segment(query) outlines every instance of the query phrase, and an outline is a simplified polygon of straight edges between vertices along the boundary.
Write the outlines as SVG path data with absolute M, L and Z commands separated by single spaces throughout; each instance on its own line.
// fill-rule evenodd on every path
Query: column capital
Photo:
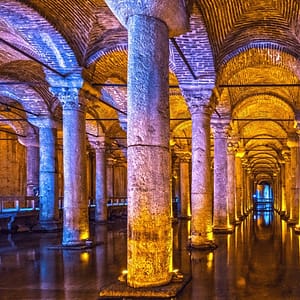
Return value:
M 93 149 L 97 150 L 101 150 L 101 149 L 105 150 L 105 137 L 101 136 L 102 137 L 98 137 L 88 136 L 89 143 L 90 143 Z
M 175 153 L 178 158 L 179 158 L 180 162 L 190 162 L 192 154 L 191 156 L 191 152 L 187 151 L 176 151 Z
M 81 88 L 73 87 L 51 87 L 50 89 L 53 94 L 58 98 L 61 103 L 64 110 L 85 110 L 87 99 L 86 91 L 82 90 Z
M 169 36 L 176 36 L 182 34 L 188 30 L 188 24 L 189 18 L 188 13 L 188 9 L 186 6 L 186 2 L 182 0 L 175 0 L 171 1 L 167 0 L 141 0 L 137 2 L 134 0 L 105 0 L 108 6 L 124 27 L 128 28 L 128 21 L 132 16 L 137 15 L 141 15 L 151 17 L 158 19 L 162 21 L 168 26 L 169 32 Z
M 215 108 L 216 104 L 213 100 L 212 98 L 213 88 L 209 87 L 182 87 L 181 90 L 189 108 L 191 114 L 193 114 L 201 112 L 210 115 L 212 114 Z
M 229 132 L 230 134 L 231 127 L 228 120 L 220 120 L 214 119 L 211 121 L 211 125 L 213 130 L 214 135 L 223 136 L 221 137 L 228 138 L 229 136 Z
M 53 119 L 50 115 L 42 115 L 37 117 L 33 116 L 30 116 L 28 119 L 29 122 L 35 126 L 39 128 L 57 128 L 58 126 L 57 121 Z

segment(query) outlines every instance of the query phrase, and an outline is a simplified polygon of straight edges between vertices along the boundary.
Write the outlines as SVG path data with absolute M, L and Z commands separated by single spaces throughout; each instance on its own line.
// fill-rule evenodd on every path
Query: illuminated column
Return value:
M 288 149 L 284 149 L 282 152 L 283 157 L 285 162 L 285 175 L 283 179 L 285 183 L 284 182 L 285 188 L 285 202 L 286 208 L 285 212 L 284 219 L 288 220 L 289 216 L 290 218 L 291 200 L 291 157 L 290 152 Z
M 144 287 L 159 286 L 170 282 L 172 269 L 172 235 L 170 189 L 169 124 L 168 77 L 169 48 L 168 43 L 168 29 L 166 24 L 155 18 L 141 15 L 129 17 L 128 24 L 129 43 L 128 58 L 128 106 L 127 131 L 128 183 L 128 241 L 127 264 L 128 269 L 127 282 L 131 287 Z
M 206 249 L 212 249 L 216 247 L 213 241 L 212 226 L 212 200 L 211 177 L 210 141 L 210 122 L 213 109 L 209 102 L 210 102 L 212 91 L 211 89 L 205 89 L 198 91 L 192 91 L 184 90 L 183 92 L 190 110 L 192 122 L 192 172 L 191 195 L 192 216 L 191 223 L 191 245 L 193 248 Z
M 61 225 L 59 221 L 58 198 L 57 169 L 56 162 L 56 147 L 57 131 L 55 122 L 51 118 L 50 116 L 39 116 L 38 119 L 32 117 L 29 121 L 39 128 L 39 169 L 39 210 L 39 224 L 35 228 L 35 230 L 50 231 L 59 229 Z
M 63 148 L 64 184 L 64 207 L 63 222 L 64 220 L 62 246 L 80 246 L 85 245 L 89 235 L 88 202 L 86 188 L 86 140 L 85 117 L 85 105 L 83 97 L 79 93 L 81 89 L 75 88 L 62 88 L 58 94 L 60 101 L 61 99 L 63 110 Z
M 29 135 L 25 138 L 18 137 L 19 142 L 25 146 L 27 155 L 26 166 L 27 170 L 26 171 L 27 182 L 26 187 L 26 196 L 34 196 L 38 193 L 39 181 L 39 145 L 38 136 L 35 134 L 27 134 Z
M 106 160 L 106 193 L 107 199 L 113 198 L 114 196 L 114 169 L 115 159 L 108 157 Z
M 184 218 L 189 217 L 191 216 L 190 201 L 190 182 L 189 167 L 191 158 L 191 154 L 186 152 L 180 155 L 180 217 Z
M 214 203 L 213 226 L 213 231 L 217 233 L 232 233 L 233 229 L 229 222 L 228 199 L 228 179 L 227 168 L 228 164 L 227 157 L 227 138 L 228 124 L 223 124 L 220 120 L 215 120 L 212 125 L 213 125 L 214 141 Z
M 290 210 L 288 223 L 290 224 L 294 224 L 298 223 L 298 214 L 299 198 L 298 200 L 299 195 L 299 191 L 297 183 L 297 179 L 299 175 L 298 168 L 298 136 L 296 135 L 291 135 L 293 136 L 289 136 L 288 145 L 290 149 L 290 170 L 291 177 L 290 190 Z
M 244 149 L 240 149 L 240 147 L 236 153 L 235 165 L 236 169 L 236 224 L 240 223 L 240 221 L 243 217 L 242 211 L 242 200 L 243 196 L 242 181 L 242 174 L 243 170 L 242 165 L 242 159 L 245 153 Z
M 95 206 L 96 204 L 95 213 L 95 222 L 107 222 L 107 213 L 106 190 L 106 175 L 105 168 L 106 170 L 105 163 L 105 144 L 104 137 L 96 139 L 94 138 L 90 138 L 90 141 L 95 150 Z
M 227 171 L 228 184 L 227 188 L 228 202 L 229 224 L 231 224 L 231 225 L 235 224 L 236 218 L 236 178 L 235 159 L 235 155 L 236 149 L 233 143 L 232 142 L 228 142 L 227 147 L 227 162 L 228 160 Z

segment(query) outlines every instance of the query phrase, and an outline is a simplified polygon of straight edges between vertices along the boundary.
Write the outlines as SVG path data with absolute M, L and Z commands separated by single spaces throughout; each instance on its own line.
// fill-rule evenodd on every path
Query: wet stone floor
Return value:
M 208 300 L 213 299 L 220 300 L 249 299 L 292 300 L 300 299 L 300 244 L 299 235 L 295 234 L 292 227 L 288 226 L 275 212 L 259 212 L 248 216 L 231 234 L 220 234 L 213 236 L 218 247 L 214 252 L 198 251 L 189 251 L 187 247 L 188 231 L 189 225 L 187 221 L 179 221 L 174 224 L 174 268 L 178 268 L 183 273 L 191 274 L 192 280 L 175 299 L 182 300 Z M 87 250 L 65 250 L 51 249 L 51 246 L 59 245 L 61 240 L 60 233 L 31 233 L 27 232 L 11 234 L 0 233 L 0 299 L 26 299 L 30 300 L 41 299 L 57 300 L 64 299 L 98 299 L 99 288 L 116 281 L 122 270 L 126 269 L 126 220 L 117 220 L 106 225 L 97 225 L 91 224 L 91 232 L 94 240 L 99 245 Z

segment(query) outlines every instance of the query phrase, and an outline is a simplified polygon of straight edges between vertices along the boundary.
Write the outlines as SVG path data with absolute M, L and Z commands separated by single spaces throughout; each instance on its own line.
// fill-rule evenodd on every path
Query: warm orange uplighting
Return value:
M 82 252 L 80 255 L 80 261 L 84 263 L 88 263 L 89 262 L 90 254 L 87 252 Z
M 207 255 L 207 267 L 210 271 L 211 270 L 213 266 L 214 254 L 213 252 L 209 252 Z

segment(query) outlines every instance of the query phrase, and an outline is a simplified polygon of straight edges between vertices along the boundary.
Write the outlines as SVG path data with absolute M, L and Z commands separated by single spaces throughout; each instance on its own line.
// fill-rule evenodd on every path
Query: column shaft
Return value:
M 96 176 L 95 181 L 95 201 L 96 207 L 95 216 L 95 220 L 99 222 L 107 221 L 107 213 L 106 192 L 105 167 L 105 149 L 103 146 L 102 148 L 98 147 L 95 150 L 96 169 L 95 172 Z
M 168 88 L 168 64 L 169 60 L 168 31 L 166 24 L 152 17 L 137 15 L 129 18 L 128 23 L 129 44 L 128 57 L 128 109 L 127 138 L 128 148 L 127 152 L 128 160 L 128 241 L 127 264 L 128 269 L 127 282 L 130 287 L 142 287 L 159 286 L 167 283 L 171 280 L 172 262 L 172 231 L 171 216 L 170 189 L 169 179 L 170 173 L 169 144 L 169 111 Z
M 58 220 L 58 208 L 57 185 L 56 162 L 56 128 L 39 127 L 40 154 L 40 160 L 39 183 L 39 189 L 40 209 L 39 216 L 41 225 L 46 230 L 52 228 L 48 228 L 53 221 Z
M 36 196 L 37 192 L 38 192 L 39 182 L 39 149 L 38 147 L 29 145 L 26 149 L 27 149 L 27 186 L 26 191 L 27 189 L 26 195 L 29 196 Z
M 86 189 L 86 151 L 85 108 L 81 103 L 77 103 L 78 93 L 74 92 L 74 95 L 72 92 L 70 96 L 75 98 L 70 101 L 63 104 L 63 135 L 64 151 L 63 155 L 64 175 L 64 219 L 63 240 L 62 242 L 63 246 L 75 246 L 84 244 L 89 237 L 88 203 Z
M 210 128 L 211 108 L 207 105 L 199 105 L 195 104 L 192 108 L 190 107 L 192 118 L 192 178 L 191 195 L 192 211 L 191 234 L 191 246 L 195 248 L 214 248 L 215 246 L 213 242 L 212 229 L 212 200 L 211 177 L 210 141 Z M 206 99 L 207 102 L 210 99 Z
M 226 125 L 222 124 L 215 124 L 214 127 L 214 204 L 213 227 L 213 231 L 217 233 L 225 233 L 232 232 L 232 228 L 229 222 L 228 197 L 228 177 L 227 170 L 228 165 L 227 156 L 227 138 Z

